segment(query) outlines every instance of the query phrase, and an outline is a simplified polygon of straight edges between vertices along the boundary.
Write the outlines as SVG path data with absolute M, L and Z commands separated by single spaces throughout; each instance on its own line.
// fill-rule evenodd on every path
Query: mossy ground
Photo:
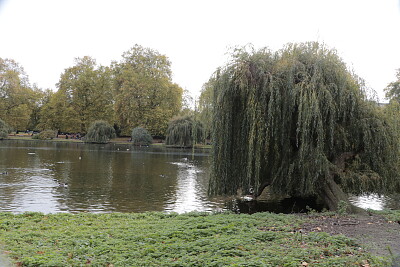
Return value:
M 282 215 L 267 213 L 258 213 L 253 215 L 224 213 L 220 214 L 192 213 L 185 214 L 147 213 L 121 213 L 99 214 L 84 213 L 76 214 L 52 214 L 28 213 L 20 214 L 0 213 L 0 240 L 3 246 L 3 251 L 11 261 L 20 266 L 83 266 L 87 264 L 93 266 L 264 266 L 383 266 L 388 263 L 382 258 L 372 256 L 353 240 L 342 235 L 333 235 L 323 232 L 311 232 L 305 233 L 298 230 L 309 218 L 293 215 Z

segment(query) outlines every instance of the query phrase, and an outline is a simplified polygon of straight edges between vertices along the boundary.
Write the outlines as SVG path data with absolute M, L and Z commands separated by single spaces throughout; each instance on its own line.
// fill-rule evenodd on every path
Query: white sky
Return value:
M 395 80 L 396 69 L 400 68 L 400 0 L 258 0 L 146 0 L 116 0 L 110 1 L 92 0 L 0 0 L 0 58 L 13 58 L 23 66 L 32 83 L 36 83 L 40 88 L 57 90 L 55 85 L 64 69 L 73 66 L 75 57 L 91 56 L 103 65 L 109 65 L 112 60 L 120 60 L 123 52 L 129 50 L 135 43 L 154 49 L 168 56 L 172 63 L 173 81 L 198 96 L 202 86 L 216 69 L 225 63 L 228 58 L 226 53 L 230 47 L 241 46 L 251 43 L 257 48 L 268 46 L 275 51 L 288 42 L 320 41 L 337 50 L 341 56 L 369 86 L 377 91 L 382 102 L 384 96 L 383 89 L 389 83 Z

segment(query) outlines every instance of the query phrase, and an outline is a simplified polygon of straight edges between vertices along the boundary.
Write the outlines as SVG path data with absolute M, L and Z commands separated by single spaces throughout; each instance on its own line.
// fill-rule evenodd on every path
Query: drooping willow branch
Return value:
M 370 192 L 383 192 L 398 187 L 398 146 L 391 128 L 381 115 L 374 104 L 368 100 L 361 79 L 348 70 L 345 64 L 338 56 L 335 50 L 331 50 L 317 43 L 290 44 L 275 53 L 265 49 L 249 52 L 244 49 L 240 49 L 233 54 L 232 62 L 214 74 L 213 125 L 213 161 L 209 192 L 213 194 L 236 194 L 238 188 L 247 193 L 253 190 L 258 193 L 268 184 L 274 192 L 301 196 L 318 194 L 329 179 L 341 186 L 342 190 L 355 193 Z M 345 153 L 350 153 L 340 163 L 342 168 L 338 168 L 339 159 Z

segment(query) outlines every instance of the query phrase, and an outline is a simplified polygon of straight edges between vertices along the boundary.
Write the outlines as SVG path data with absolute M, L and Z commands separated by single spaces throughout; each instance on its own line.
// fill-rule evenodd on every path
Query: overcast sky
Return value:
M 241 46 L 251 43 L 257 48 L 268 46 L 274 50 L 280 49 L 283 45 L 289 42 L 320 41 L 332 48 L 336 48 L 343 60 L 377 92 L 383 102 L 383 90 L 387 84 L 395 80 L 396 69 L 400 68 L 400 0 L 304 0 L 257 1 L 253 0 L 240 1 L 228 0 L 153 0 L 131 1 L 115 0 L 110 1 L 92 0 L 0 0 L 0 57 L 13 59 L 23 66 L 32 83 L 36 83 L 40 88 L 57 90 L 55 85 L 64 69 L 73 66 L 75 57 L 92 56 L 99 64 L 109 65 L 113 59 L 119 61 L 123 52 L 128 50 L 135 44 L 154 49 L 167 56 L 172 63 L 173 81 L 198 96 L 204 82 L 208 80 L 212 73 L 228 59 L 227 52 L 230 47 Z

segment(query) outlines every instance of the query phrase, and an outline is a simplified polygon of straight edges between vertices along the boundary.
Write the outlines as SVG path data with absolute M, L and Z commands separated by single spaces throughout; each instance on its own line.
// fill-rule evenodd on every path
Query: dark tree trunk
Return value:
M 355 206 L 349 202 L 347 194 L 343 192 L 339 185 L 334 181 L 332 177 L 328 177 L 328 178 L 318 194 L 319 198 L 322 200 L 329 210 L 333 211 L 337 211 L 338 209 L 338 205 L 340 201 L 344 201 L 347 205 L 347 212 L 350 213 L 365 213 L 367 212 L 363 209 L 359 208 Z

